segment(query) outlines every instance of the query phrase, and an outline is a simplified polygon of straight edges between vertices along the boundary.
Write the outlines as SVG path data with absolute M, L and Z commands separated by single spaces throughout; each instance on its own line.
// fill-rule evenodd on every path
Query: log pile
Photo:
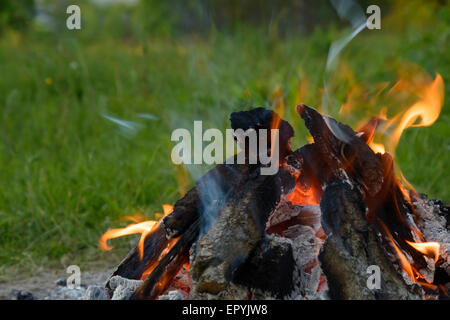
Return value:
M 288 299 L 423 299 L 425 293 L 444 296 L 450 288 L 450 241 L 448 208 L 440 202 L 429 200 L 403 188 L 395 175 L 392 157 L 388 154 L 374 153 L 367 143 L 371 138 L 379 119 L 373 118 L 357 132 L 347 126 L 304 105 L 299 105 L 296 109 L 315 141 L 293 151 L 290 147 L 290 140 L 294 133 L 292 127 L 274 112 L 261 108 L 233 113 L 230 118 L 232 129 L 271 129 L 274 123 L 278 123 L 280 152 L 280 169 L 276 175 L 260 175 L 261 164 L 220 164 L 204 175 L 186 195 L 175 203 L 173 210 L 144 241 L 144 254 L 141 260 L 137 247 L 131 251 L 112 274 L 111 279 L 121 278 L 140 280 L 145 272 L 149 273 L 131 296 L 132 299 L 154 299 L 174 296 L 195 299 L 260 299 L 265 298 Z M 441 245 L 441 251 L 436 265 L 426 256 L 408 245 L 408 241 L 413 242 L 438 241 Z M 402 252 L 430 286 L 424 286 L 416 283 L 406 275 L 398 250 Z M 380 287 L 374 290 L 368 287 L 368 269 L 375 264 L 381 272 Z M 113 296 L 114 290 L 109 280 L 105 286 L 109 296 Z M 181 293 L 173 290 L 182 287 Z

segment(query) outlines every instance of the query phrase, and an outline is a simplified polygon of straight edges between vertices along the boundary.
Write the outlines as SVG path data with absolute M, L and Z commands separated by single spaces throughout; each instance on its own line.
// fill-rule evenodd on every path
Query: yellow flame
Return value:
M 370 145 L 369 146 L 375 153 L 379 153 L 384 154 L 385 152 L 385 148 L 383 144 L 379 143 L 372 142 L 368 144 Z
M 440 244 L 437 242 L 427 242 L 417 243 L 411 242 L 406 240 L 407 243 L 412 247 L 418 251 L 428 256 L 430 256 L 434 257 L 434 259 L 435 263 L 436 263 L 439 257 L 440 248 Z
M 144 248 L 144 242 L 147 236 L 156 230 L 163 217 L 169 214 L 173 211 L 173 206 L 168 204 L 163 205 L 164 216 L 159 220 L 150 220 L 138 223 L 131 224 L 123 228 L 119 228 L 111 229 L 105 232 L 100 238 L 98 244 L 100 249 L 104 251 L 110 251 L 113 247 L 108 245 L 107 242 L 108 240 L 116 238 L 133 234 L 141 234 L 138 244 L 139 255 L 141 259 L 143 258 Z
M 434 80 L 429 85 L 424 87 L 422 92 L 419 92 L 419 98 L 421 99 L 411 106 L 401 117 L 399 123 L 392 134 L 389 140 L 387 148 L 390 153 L 395 154 L 395 150 L 404 130 L 410 127 L 424 127 L 432 125 L 438 118 L 441 111 L 444 99 L 444 85 L 443 80 L 440 74 L 437 74 Z M 416 123 L 419 118 L 420 122 Z

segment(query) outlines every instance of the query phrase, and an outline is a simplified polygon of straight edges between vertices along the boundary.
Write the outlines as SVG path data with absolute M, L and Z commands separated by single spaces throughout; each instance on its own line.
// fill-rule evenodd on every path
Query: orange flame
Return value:
M 145 280 L 149 274 L 151 274 L 154 269 L 155 269 L 159 262 L 173 247 L 176 244 L 180 237 L 176 237 L 178 238 L 173 238 L 169 240 L 169 242 L 166 247 L 161 253 L 157 259 L 143 272 L 140 279 L 143 280 Z
M 418 93 L 420 100 L 411 106 L 402 116 L 398 125 L 395 129 L 389 140 L 388 147 L 388 151 L 394 154 L 397 145 L 402 135 L 404 130 L 410 127 L 424 127 L 432 125 L 438 118 L 442 108 L 444 99 L 444 85 L 443 80 L 440 74 L 437 74 L 434 80 L 429 85 L 424 87 L 422 92 Z M 415 122 L 419 119 L 421 120 L 417 123 Z
M 396 252 L 403 270 L 409 275 L 413 282 L 416 282 L 416 277 L 413 271 L 412 267 L 410 263 L 402 251 L 396 244 L 390 232 L 386 226 L 379 220 L 380 225 L 381 225 L 389 239 L 395 251 Z
M 402 268 L 408 275 L 412 281 L 430 289 L 437 289 L 436 285 L 432 284 L 419 280 L 424 278 L 411 264 L 402 251 L 397 245 L 387 227 L 379 220 L 378 221 L 384 230 L 390 241 L 399 259 L 400 264 Z M 438 261 L 440 249 L 440 244 L 436 242 L 428 242 L 416 243 L 405 240 L 410 246 L 427 256 L 433 256 L 435 264 Z
M 111 229 L 107 231 L 103 234 L 99 240 L 98 244 L 100 249 L 104 251 L 110 251 L 113 247 L 108 245 L 107 242 L 108 240 L 128 235 L 140 233 L 141 235 L 138 243 L 138 247 L 140 258 L 141 259 L 143 258 L 144 248 L 144 242 L 147 236 L 153 232 L 157 227 L 161 221 L 163 217 L 169 214 L 173 211 L 173 206 L 168 204 L 164 204 L 163 207 L 164 214 L 158 221 L 154 220 L 150 220 L 138 223 L 131 224 L 124 228 L 119 228 Z M 154 215 L 157 216 L 157 214 Z
M 320 196 L 314 189 L 314 187 L 308 188 L 310 189 L 304 190 L 297 186 L 290 194 L 286 196 L 286 200 L 287 200 L 294 204 L 309 205 L 316 205 L 320 203 Z
M 379 153 L 384 154 L 386 152 L 385 149 L 384 145 L 380 143 L 371 142 L 370 141 L 369 146 L 375 153 Z
M 389 119 L 386 116 L 386 108 L 382 109 L 378 118 L 384 120 L 377 130 L 379 133 L 384 134 L 387 143 L 373 142 L 373 136 L 366 142 L 375 153 L 384 153 L 387 151 L 394 156 L 398 144 L 404 131 L 408 128 L 413 127 L 424 127 L 432 125 L 438 118 L 442 109 L 444 98 L 444 85 L 443 80 L 440 74 L 436 74 L 435 79 L 427 84 L 416 84 L 404 79 L 399 80 L 391 89 L 389 93 L 398 92 L 405 93 L 406 91 L 415 92 L 420 99 L 412 105 L 405 111 L 396 115 Z M 400 174 L 402 181 L 406 184 L 408 188 L 413 189 L 411 184 L 404 178 L 400 170 L 397 169 Z
M 411 242 L 406 240 L 407 243 L 412 247 L 425 255 L 434 257 L 434 261 L 435 263 L 438 261 L 440 249 L 440 244 L 437 242 L 427 242 L 417 243 Z

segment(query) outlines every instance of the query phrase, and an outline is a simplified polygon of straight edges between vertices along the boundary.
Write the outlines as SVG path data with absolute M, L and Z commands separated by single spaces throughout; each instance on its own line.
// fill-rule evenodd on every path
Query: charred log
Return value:
M 183 265 L 189 261 L 189 250 L 191 246 L 197 239 L 200 226 L 199 227 L 199 222 L 197 219 L 187 230 L 170 250 L 158 263 L 140 287 L 135 292 L 132 297 L 133 300 L 140 299 L 154 299 L 165 291 L 170 284 L 170 282 L 173 278 L 176 275 Z
M 144 254 L 142 260 L 140 256 L 138 247 L 136 247 L 129 252 L 127 256 L 123 259 L 116 269 L 112 274 L 105 285 L 108 290 L 111 290 L 110 285 L 110 279 L 115 276 L 120 276 L 124 278 L 138 280 L 140 278 L 144 271 L 148 269 L 154 261 L 156 261 L 162 252 L 166 247 L 168 243 L 165 230 L 160 225 L 154 232 L 145 239 L 144 244 Z
M 279 129 L 279 160 L 284 159 L 287 154 L 291 151 L 289 141 L 294 135 L 294 131 L 290 124 L 286 121 L 281 119 L 281 117 L 275 112 L 260 107 L 247 111 L 233 112 L 230 117 L 231 125 L 233 130 L 241 129 L 245 131 L 252 129 L 257 131 L 260 129 L 266 129 L 268 136 L 267 135 L 268 146 L 272 146 L 271 142 L 270 129 Z M 248 148 L 244 149 L 248 151 Z
M 423 299 L 422 291 L 418 285 L 407 285 L 386 257 L 380 247 L 376 230 L 368 222 L 365 217 L 366 209 L 362 196 L 358 189 L 346 182 L 339 181 L 328 184 L 321 201 L 323 225 L 330 234 L 322 247 L 319 258 L 323 270 L 327 278 L 331 299 Z M 369 266 L 376 266 L 380 272 L 380 287 L 371 289 L 368 288 Z
M 286 180 L 293 180 L 281 169 L 277 175 L 269 176 L 260 175 L 250 180 L 242 191 L 228 201 L 220 210 L 218 217 L 212 224 L 207 232 L 198 242 L 195 256 L 191 264 L 191 274 L 194 281 L 194 294 L 207 293 L 217 295 L 227 290 L 236 273 L 237 269 L 248 259 L 252 251 L 263 238 L 266 222 L 270 213 L 279 201 L 281 190 L 286 189 L 280 184 L 286 184 Z
M 367 195 L 365 199 L 368 209 L 367 220 L 375 226 L 379 232 L 386 235 L 386 229 L 389 231 L 397 245 L 405 252 L 407 252 L 412 258 L 414 267 L 418 270 L 422 270 L 422 274 L 430 281 L 433 281 L 434 265 L 430 264 L 425 260 L 424 255 L 412 248 L 406 241 L 415 242 L 423 242 L 424 240 L 414 220 L 412 204 L 407 198 L 399 180 L 395 175 L 393 158 L 390 154 L 386 153 L 380 156 L 383 167 L 384 180 L 378 195 Z M 396 256 L 394 250 L 391 250 L 392 255 Z M 384 248 L 389 248 L 389 245 L 383 245 Z
M 335 180 L 344 180 L 347 178 L 344 172 L 354 180 L 355 180 L 365 193 L 374 195 L 378 193 L 381 187 L 383 180 L 383 172 L 380 160 L 361 137 L 360 137 L 348 126 L 340 123 L 328 116 L 323 116 L 315 110 L 302 104 L 297 107 L 297 111 L 303 119 L 307 127 L 314 139 L 314 147 L 320 155 L 319 157 L 326 165 L 328 177 L 323 182 Z
M 259 167 L 257 165 L 237 164 L 235 160 L 233 164 L 220 164 L 209 171 L 202 177 L 197 182 L 195 187 L 187 192 L 185 196 L 176 202 L 172 213 L 163 219 L 164 228 L 169 239 L 177 237 L 183 234 L 189 227 L 193 223 L 200 217 L 202 202 L 202 193 L 206 193 L 212 189 L 217 190 L 215 195 L 217 199 L 209 199 L 209 201 L 220 200 L 240 190 L 248 179 L 251 173 Z M 237 155 L 234 157 L 236 161 Z
M 289 294 L 294 289 L 293 274 L 295 266 L 291 243 L 284 239 L 279 237 L 265 237 L 253 251 L 252 251 L 247 261 L 239 267 L 233 280 L 237 284 L 244 286 L 250 290 L 257 289 L 268 292 L 275 297 L 280 299 Z

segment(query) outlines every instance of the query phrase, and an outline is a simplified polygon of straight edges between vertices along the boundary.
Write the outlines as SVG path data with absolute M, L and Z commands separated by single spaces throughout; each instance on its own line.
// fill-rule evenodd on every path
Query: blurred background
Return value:
M 115 265 L 131 246 L 128 241 L 114 240 L 115 250 L 105 253 L 98 250 L 97 241 L 107 228 L 124 226 L 123 216 L 139 215 L 147 219 L 154 217 L 164 203 L 174 203 L 207 167 L 196 170 L 173 165 L 170 159 L 172 130 L 180 127 L 191 128 L 194 120 L 202 120 L 204 128 L 229 128 L 228 120 L 230 112 L 260 106 L 284 111 L 284 116 L 295 127 L 294 149 L 306 143 L 309 136 L 294 107 L 301 102 L 317 108 L 356 128 L 364 120 L 384 109 L 391 118 L 415 102 L 415 87 L 424 79 L 433 80 L 438 72 L 443 78 L 447 98 L 450 88 L 450 9 L 448 1 L 404 1 L 208 0 L 191 1 L 181 0 L 93 0 L 89 1 L 1 0 L 0 8 L 0 277 L 10 275 L 12 269 L 30 273 L 35 267 L 58 268 L 71 264 L 108 263 L 109 258 Z M 438 120 L 431 127 L 408 128 L 401 138 L 395 156 L 399 168 L 417 191 L 448 202 L 450 198 L 449 176 L 450 126 L 450 108 L 448 98 Z M 381 30 L 356 29 L 370 3 L 381 7 Z M 68 30 L 66 7 L 75 3 L 81 7 L 81 30 Z M 409 89 L 393 95 L 399 80 L 415 82 Z

